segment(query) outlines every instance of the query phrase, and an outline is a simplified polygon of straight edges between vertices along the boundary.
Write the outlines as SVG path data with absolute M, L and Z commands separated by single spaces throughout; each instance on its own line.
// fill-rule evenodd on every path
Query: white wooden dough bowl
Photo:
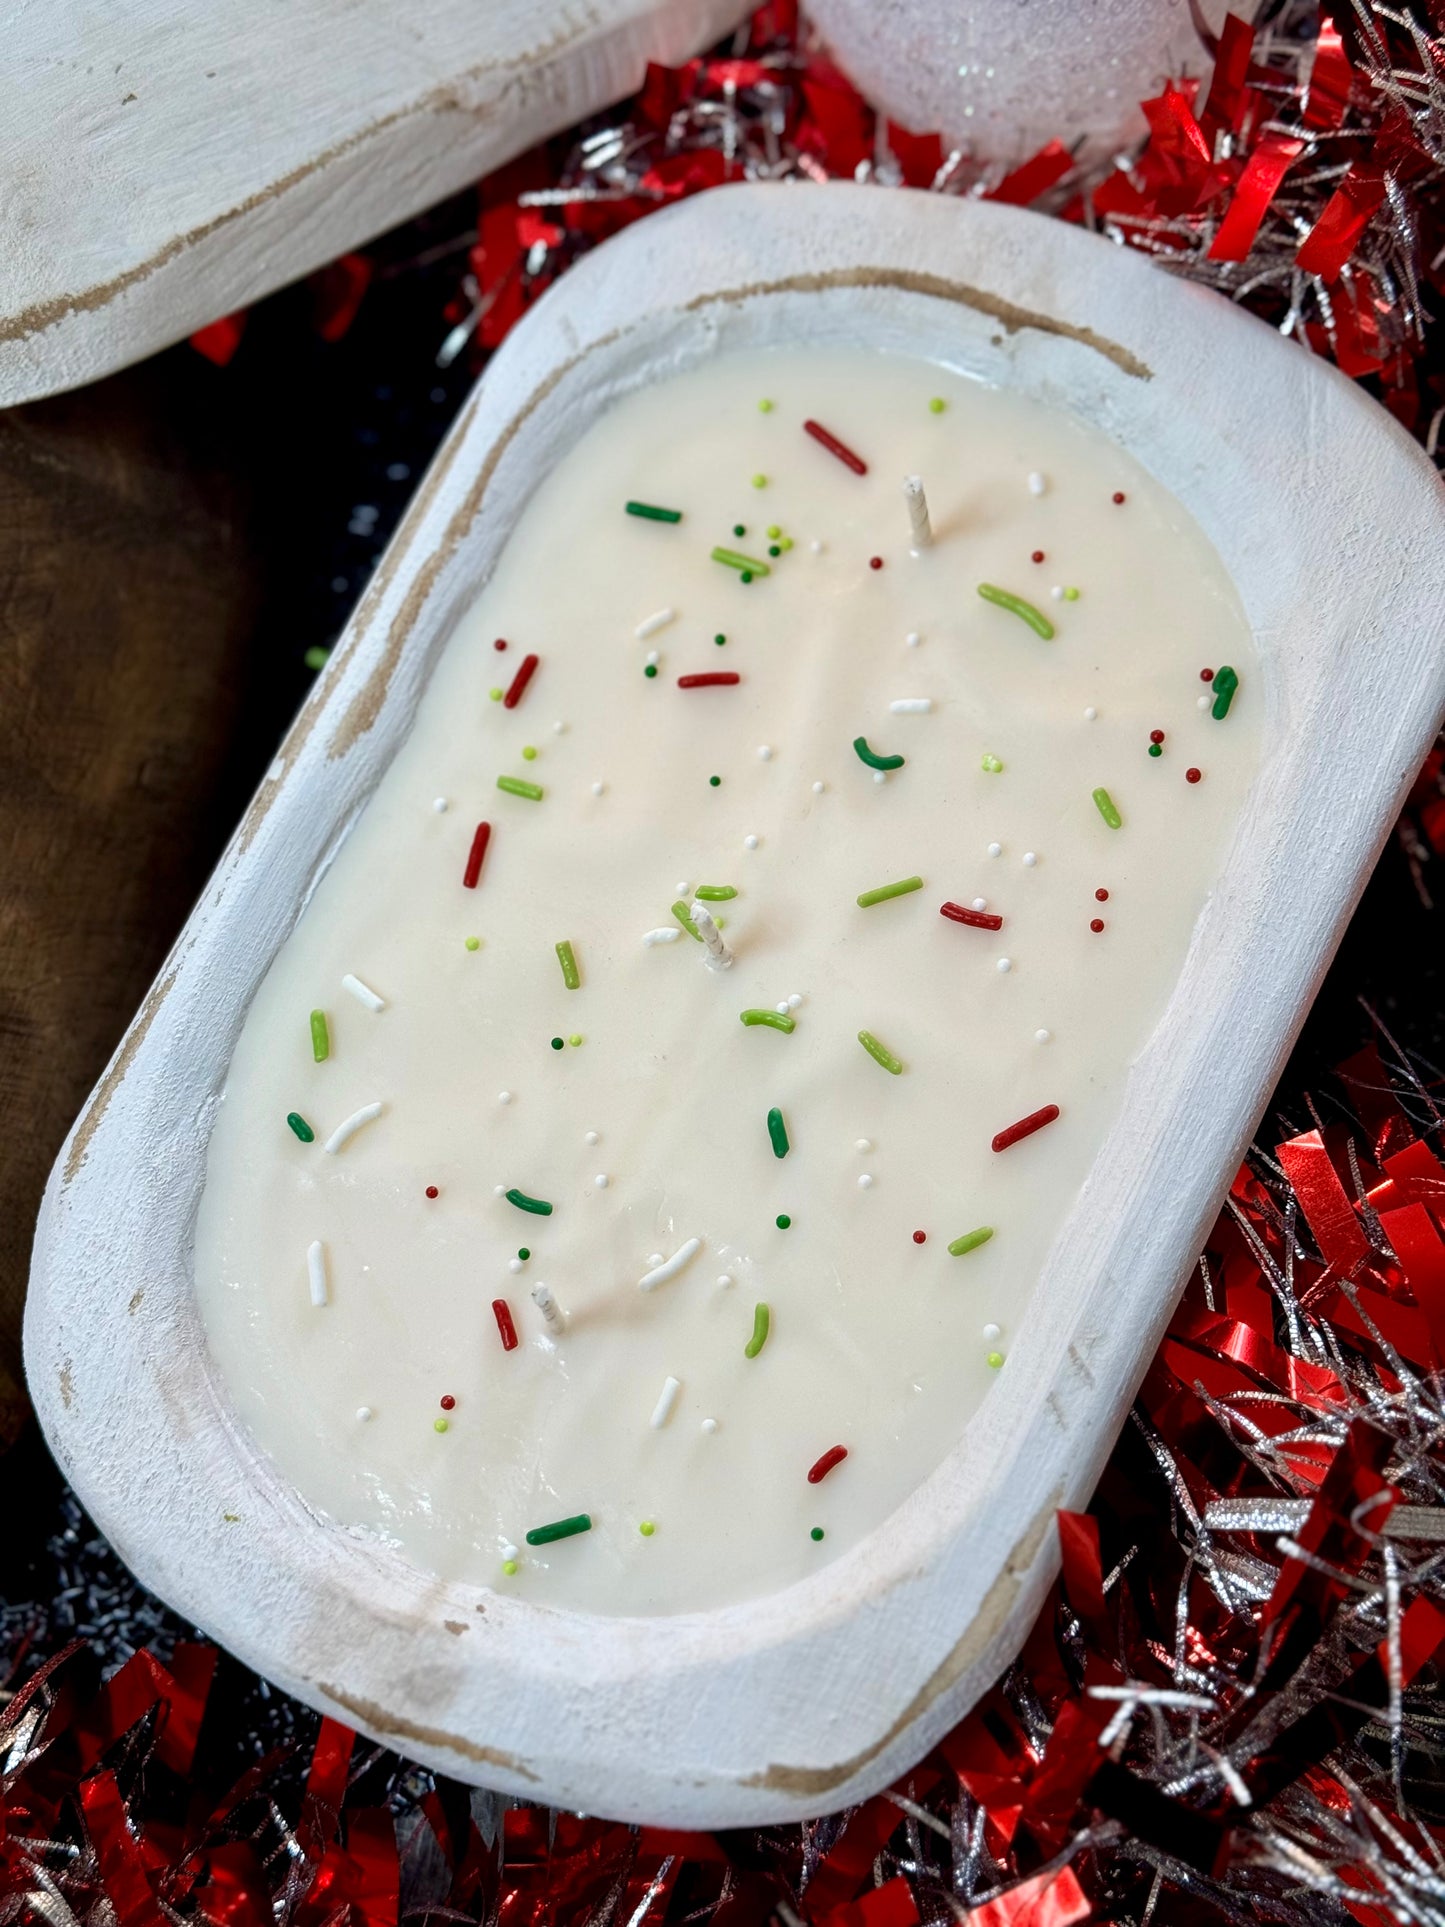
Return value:
M 583 262 L 515 332 L 462 413 L 195 913 L 59 1158 L 41 1215 L 25 1335 L 32 1392 L 57 1460 L 140 1580 L 289 1692 L 448 1773 L 592 1813 L 692 1827 L 780 1822 L 838 1807 L 882 1787 L 923 1754 L 1014 1656 L 1057 1567 L 1055 1508 L 1085 1504 L 1191 1263 L 1445 703 L 1445 599 L 1440 595 L 1438 477 L 1382 409 L 1333 371 L 1226 304 L 1085 233 L 1023 212 L 870 187 L 729 187 L 647 221 Z M 435 1579 L 309 1510 L 238 1427 L 204 1346 L 190 1272 L 190 1241 L 216 1097 L 253 991 L 409 726 L 432 665 L 491 566 L 532 486 L 615 394 L 728 347 L 794 343 L 872 344 L 938 360 L 1076 413 L 1128 447 L 1192 511 L 1233 575 L 1259 642 L 1267 722 L 1265 758 L 1166 1012 L 1133 1068 L 1123 1109 L 1066 1224 L 1001 1377 L 953 1453 L 881 1529 L 803 1583 L 746 1605 L 671 1619 L 590 1618 Z

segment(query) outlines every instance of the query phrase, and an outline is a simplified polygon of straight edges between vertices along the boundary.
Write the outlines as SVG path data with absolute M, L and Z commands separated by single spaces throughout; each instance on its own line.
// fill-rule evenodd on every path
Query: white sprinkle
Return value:
M 1002 846 L 996 842 L 988 844 L 987 854 L 992 858 L 996 858 L 1002 856 Z
M 775 1009 L 778 1014 L 787 1015 L 789 1011 L 789 1002 L 785 999 L 775 1005 Z
M 1045 1044 L 1051 1041 L 1051 1032 L 1045 1028 L 1041 1028 L 1035 1031 L 1035 1041 L 1040 1044 Z
M 645 661 L 648 666 L 656 667 L 660 661 L 660 652 L 654 649 L 648 652 Z
M 494 1185 L 494 1195 L 498 1197 L 504 1197 L 506 1193 L 506 1187 L 500 1184 Z
M 759 846 L 759 839 L 756 834 L 748 834 L 744 839 L 744 847 L 749 850 L 756 850 Z
M 915 555 L 932 543 L 932 533 L 926 496 L 921 477 L 909 476 L 904 479 L 903 488 L 910 521 L 910 549 Z
M 667 1422 L 671 1415 L 681 1388 L 681 1382 L 670 1374 L 666 1379 L 650 1420 L 651 1429 L 661 1429 Z
M 973 900 L 972 907 L 975 911 L 985 911 L 987 907 L 987 898 L 979 897 Z
M 825 784 L 820 780 L 813 782 L 812 790 L 815 795 L 819 795 L 825 792 Z
M 908 632 L 905 637 L 906 647 L 915 648 L 920 645 L 922 638 L 920 632 Z
M 513 1093 L 508 1090 L 504 1090 L 498 1093 L 498 1103 L 502 1105 L 509 1105 L 513 1100 Z
M 1098 716 L 1098 712 L 1097 708 L 1091 705 L 1084 710 L 1084 715 L 1085 719 L 1091 721 L 1096 720 Z
M 708 906 L 700 901 L 694 900 L 690 907 L 690 916 L 705 947 L 705 965 L 715 971 L 725 971 L 731 968 L 734 960 L 733 954 L 723 940 Z
M 328 1303 L 328 1285 L 325 1252 L 321 1242 L 313 1241 L 307 1249 L 307 1265 L 310 1299 L 313 1306 L 321 1307 Z
M 797 1009 L 801 1005 L 803 998 L 800 993 L 791 993 L 787 1000 L 787 1006 L 790 1011 Z
M 716 1433 L 718 1426 L 718 1421 L 712 1417 L 708 1417 L 703 1420 L 701 1424 L 701 1430 L 706 1434 L 710 1435 Z
M 1011 958 L 1002 957 L 997 960 L 996 969 L 1000 974 L 1006 974 L 1010 972 L 1012 968 Z
M 659 1252 L 653 1252 L 647 1261 L 650 1266 L 655 1266 L 661 1263 L 663 1255 Z
M 868 1173 L 862 1173 L 857 1180 L 858 1188 L 867 1189 L 872 1187 L 874 1180 L 872 1174 Z
M 888 772 L 880 770 L 874 772 L 873 779 L 875 783 L 880 785 L 886 782 L 888 777 Z
M 372 1408 L 364 1405 L 357 1408 L 356 1415 L 357 1422 L 366 1423 L 372 1419 L 373 1415 Z
M 1035 471 L 1028 475 L 1028 486 L 1030 493 L 1036 496 L 1043 495 L 1047 486 L 1045 478 L 1042 473 Z
M 985 1340 L 992 1341 L 998 1339 L 1001 1335 L 1001 1328 L 997 1323 L 989 1322 L 982 1327 L 982 1335 Z
M 638 640 L 646 639 L 663 629 L 676 619 L 677 611 L 669 606 L 656 612 L 638 624 L 634 633 Z
M 890 712 L 897 715 L 914 714 L 930 714 L 932 709 L 932 698 L 911 698 L 909 699 L 898 699 L 890 702 Z
M 519 1274 L 524 1268 L 524 1261 L 514 1256 L 508 1262 L 509 1271 L 515 1274 Z
M 1035 867 L 1037 863 L 1038 859 L 1035 852 L 1029 851 L 1024 854 L 1022 860 L 1024 867 Z
M 508 1542 L 501 1545 L 501 1555 L 504 1560 L 516 1560 L 519 1556 L 519 1549 L 515 1544 Z
M 767 762 L 772 760 L 774 752 L 770 745 L 760 745 L 757 750 L 757 756 L 760 761 Z
M 596 1145 L 600 1140 L 599 1133 L 594 1130 L 590 1130 L 585 1133 L 584 1140 L 588 1145 Z
M 1197 707 L 1201 712 L 1208 711 L 1212 706 L 1210 697 L 1206 695 L 1202 695 L 1197 698 Z
M 434 799 L 432 807 L 434 811 L 439 814 L 446 812 L 449 806 L 448 801 L 445 797 L 438 797 Z
M 1061 602 L 1064 598 L 1064 590 L 1062 585 L 1053 585 L 1050 589 L 1050 595 L 1053 600 Z
M 701 1237 L 691 1237 L 668 1259 L 653 1264 L 651 1269 L 639 1280 L 639 1289 L 651 1292 L 656 1286 L 673 1278 L 691 1259 L 702 1246 Z
M 604 794 L 605 788 L 605 784 L 601 781 L 595 781 L 591 786 L 591 792 L 594 797 L 600 797 Z
M 532 1289 L 531 1297 L 551 1331 L 558 1334 L 565 1328 L 566 1318 L 549 1287 L 544 1283 L 540 1283 Z
M 355 997 L 370 1010 L 377 1013 L 385 1008 L 385 1000 L 357 977 L 348 973 L 342 977 L 342 987 Z
M 716 1280 L 716 1286 L 720 1289 L 728 1289 L 733 1285 L 734 1280 L 731 1274 L 723 1273 L 718 1276 Z
M 609 1186 L 610 1180 L 607 1174 L 597 1174 L 594 1178 L 594 1187 L 600 1190 L 606 1190 Z
M 683 933 L 679 926 L 656 928 L 644 934 L 642 941 L 645 946 L 652 947 L 677 941 Z
M 872 1141 L 865 1137 L 861 1137 L 856 1140 L 855 1147 L 859 1152 L 865 1153 L 872 1148 Z
M 562 720 L 555 720 L 552 726 L 553 733 L 559 736 L 567 731 L 567 723 Z
M 374 1101 L 358 1109 L 336 1127 L 323 1146 L 324 1152 L 336 1154 L 356 1132 L 380 1115 L 382 1108 L 381 1101 Z
M 815 555 L 819 555 L 823 553 L 824 549 L 824 543 L 820 540 L 814 537 L 809 544 L 810 552 Z
M 690 890 L 690 885 L 688 881 L 684 880 L 678 883 L 676 887 L 676 894 L 679 896 L 685 896 L 689 894 Z

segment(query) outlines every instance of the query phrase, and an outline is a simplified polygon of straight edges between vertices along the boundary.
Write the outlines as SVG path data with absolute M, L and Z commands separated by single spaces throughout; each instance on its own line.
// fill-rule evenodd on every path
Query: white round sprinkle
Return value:
M 358 1422 L 365 1423 L 370 1421 L 373 1416 L 372 1408 L 363 1405 L 357 1408 L 356 1415 Z
M 1011 959 L 1006 957 L 1002 957 L 997 960 L 996 969 L 1000 974 L 1006 974 L 1010 972 L 1012 967 Z
M 604 794 L 605 784 L 600 781 L 595 781 L 591 786 L 591 792 L 594 797 L 599 797 Z
M 436 813 L 445 813 L 449 807 L 448 800 L 444 797 L 438 797 L 434 799 L 432 807 Z
M 552 725 L 553 733 L 559 735 L 565 733 L 567 726 L 566 722 L 562 720 L 555 720 Z
M 1036 866 L 1038 859 L 1036 853 L 1029 851 L 1024 854 L 1022 858 L 1023 866 L 1032 868 Z
M 760 745 L 757 750 L 757 756 L 760 761 L 767 762 L 772 759 L 774 752 L 772 747 L 768 745 Z
M 1062 601 L 1064 598 L 1064 591 L 1062 585 L 1055 585 L 1051 586 L 1050 593 L 1051 598 L 1056 601 Z
M 663 1253 L 655 1252 L 648 1257 L 647 1263 L 649 1268 L 653 1268 L 663 1262 Z
M 872 1174 L 864 1173 L 858 1177 L 858 1187 L 864 1189 L 871 1188 L 874 1182 Z
M 504 1197 L 506 1193 L 506 1187 L 499 1184 L 494 1187 L 494 1195 L 498 1197 Z
M 981 896 L 973 900 L 972 907 L 975 911 L 981 912 L 986 910 L 987 906 L 987 900 Z
M 501 1547 L 501 1554 L 504 1560 L 516 1560 L 519 1556 L 519 1550 L 515 1544 L 508 1542 Z
M 982 1336 L 989 1341 L 993 1341 L 1001 1337 L 1001 1328 L 997 1323 L 989 1322 L 982 1329 Z
M 790 1011 L 798 1008 L 803 1000 L 802 995 L 798 993 L 791 993 L 787 1000 L 787 1006 Z
M 734 1281 L 731 1275 L 725 1273 L 719 1275 L 716 1280 L 717 1287 L 721 1289 L 726 1289 L 731 1287 Z
M 824 545 L 822 541 L 816 538 L 811 540 L 809 544 L 810 552 L 815 555 L 821 555 L 824 551 Z
M 922 640 L 920 632 L 909 632 L 905 637 L 906 646 L 911 648 L 918 647 Z
M 676 888 L 676 893 L 679 897 L 690 895 L 690 885 L 688 881 L 684 880 L 677 883 Z
M 990 857 L 995 858 L 1002 856 L 1002 847 L 998 842 L 989 843 L 987 852 Z
M 597 1174 L 594 1178 L 594 1187 L 600 1190 L 606 1190 L 609 1186 L 610 1180 L 607 1174 Z
M 875 784 L 882 784 L 886 782 L 888 777 L 888 771 L 874 771 L 874 778 Z
M 856 1140 L 855 1148 L 860 1152 L 867 1153 L 872 1147 L 872 1141 L 865 1137 Z
M 1036 496 L 1040 496 L 1045 492 L 1047 484 L 1044 476 L 1039 472 L 1035 471 L 1030 473 L 1028 477 L 1028 486 L 1030 493 Z
M 708 1417 L 703 1420 L 701 1424 L 701 1430 L 706 1434 L 710 1435 L 716 1433 L 718 1426 L 718 1421 L 712 1417 Z
M 1197 700 L 1197 707 L 1202 712 L 1208 711 L 1211 706 L 1211 698 L 1205 695 L 1201 695 Z
M 600 1141 L 599 1134 L 594 1130 L 590 1130 L 585 1133 L 584 1140 L 588 1145 L 595 1145 Z
M 646 662 L 648 666 L 656 666 L 660 660 L 660 653 L 655 649 L 648 652 L 646 658 Z
M 775 1009 L 778 1014 L 787 1015 L 789 1010 L 789 1005 L 786 998 L 775 1005 Z
M 819 795 L 825 792 L 825 784 L 820 780 L 813 782 L 812 790 L 815 795 Z
M 1097 719 L 1098 715 L 1097 707 L 1089 706 L 1084 710 L 1084 716 L 1086 720 L 1092 721 Z
M 750 834 L 744 837 L 744 847 L 749 850 L 756 850 L 759 846 L 759 838 L 754 834 Z
M 508 1262 L 509 1271 L 514 1274 L 518 1274 L 524 1269 L 524 1261 L 519 1258 L 513 1256 Z
M 504 1090 L 498 1093 L 498 1104 L 507 1105 L 513 1101 L 513 1093 L 508 1090 Z
M 1045 1028 L 1041 1028 L 1035 1031 L 1035 1041 L 1040 1044 L 1045 1044 L 1051 1040 L 1051 1034 L 1049 1030 Z

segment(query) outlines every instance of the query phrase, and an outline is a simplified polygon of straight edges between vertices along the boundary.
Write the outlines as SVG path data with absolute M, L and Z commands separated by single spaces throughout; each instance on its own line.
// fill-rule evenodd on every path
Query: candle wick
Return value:
M 731 968 L 734 960 L 733 954 L 725 943 L 706 904 L 696 898 L 691 905 L 689 914 L 705 947 L 705 961 L 710 970 L 725 971 Z
M 904 479 L 903 487 L 910 520 L 910 546 L 914 555 L 931 545 L 933 538 L 926 495 L 921 478 L 917 476 L 909 476 Z

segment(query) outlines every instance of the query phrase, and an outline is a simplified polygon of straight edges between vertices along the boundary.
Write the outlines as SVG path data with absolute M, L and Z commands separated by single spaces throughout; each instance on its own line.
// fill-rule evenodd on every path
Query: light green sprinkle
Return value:
M 642 1537 L 649 1538 L 654 1535 L 656 1529 L 654 1521 L 648 1520 L 644 1520 L 639 1523 L 639 1531 Z
M 770 1308 L 765 1302 L 759 1302 L 755 1307 L 753 1332 L 745 1348 L 745 1356 L 751 1359 L 758 1356 L 768 1339 L 770 1328 Z
M 589 1531 L 593 1528 L 590 1516 L 583 1513 L 529 1530 L 525 1535 L 527 1544 L 535 1546 L 548 1544 Z
M 771 1010 L 757 1008 L 744 1010 L 740 1014 L 740 1020 L 746 1027 L 765 1026 L 789 1034 L 795 1029 L 795 1021 L 790 1015 Z
M 503 1562 L 502 1571 L 508 1577 L 515 1576 L 519 1568 L 517 1561 L 509 1559 Z
M 538 752 L 535 746 L 528 745 L 523 747 L 521 754 L 524 760 L 532 761 L 536 759 Z
M 700 884 L 694 893 L 696 898 L 705 901 L 728 901 L 736 897 L 738 893 L 736 887 L 729 885 L 710 885 Z
M 1080 590 L 1074 586 L 1069 586 L 1064 588 L 1063 595 L 1063 599 L 1070 602 L 1077 601 L 1080 595 Z
M 993 1227 L 980 1227 L 957 1238 L 948 1244 L 947 1248 L 950 1254 L 955 1256 L 964 1255 L 990 1241 L 994 1234 Z
M 862 1030 L 858 1034 L 858 1039 L 870 1056 L 886 1070 L 895 1075 L 901 1074 L 905 1066 L 869 1031 Z
M 701 935 L 691 917 L 688 906 L 683 900 L 679 899 L 671 905 L 671 912 L 686 933 L 696 941 L 702 942 Z
M 946 403 L 944 399 L 940 397 L 932 397 L 928 404 L 930 412 L 937 414 L 943 413 L 946 407 Z
M 875 770 L 890 771 L 904 766 L 905 758 L 900 754 L 881 756 L 872 750 L 864 736 L 854 739 L 853 746 L 857 755 L 867 766 Z
M 760 473 L 755 473 L 751 479 L 751 485 L 756 489 L 760 489 L 766 486 L 768 477 L 764 474 Z
M 986 773 L 1001 773 L 1005 767 L 1002 761 L 990 753 L 984 753 L 981 760 L 981 768 Z
M 771 1107 L 767 1114 L 767 1125 L 774 1154 L 779 1159 L 786 1157 L 790 1148 L 787 1130 L 781 1111 L 778 1107 Z
M 779 546 L 785 553 L 791 550 L 794 546 L 793 539 L 787 536 L 783 536 L 779 538 Z
M 544 792 L 542 787 L 526 780 L 509 776 L 498 776 L 497 781 L 497 788 L 505 792 L 530 800 L 543 800 Z
M 300 1142 L 309 1143 L 314 1141 L 315 1134 L 314 1130 L 300 1114 L 294 1112 L 287 1114 L 287 1124 Z
M 860 894 L 856 900 L 859 907 L 870 907 L 880 902 L 914 892 L 923 887 L 923 879 L 917 875 L 893 883 L 868 890 Z
M 574 1047 L 580 1047 L 583 1041 L 583 1036 L 579 1033 L 569 1034 L 568 1043 Z
M 445 1433 L 449 1428 L 449 1424 L 447 1419 L 443 1417 L 438 1417 L 434 1422 L 434 1430 L 439 1433 Z
M 773 524 L 766 527 L 766 534 L 770 539 L 775 540 L 779 538 L 782 532 L 780 525 Z
M 716 545 L 711 552 L 711 559 L 722 564 L 747 573 L 766 576 L 771 572 L 769 563 L 751 558 L 737 551 Z
M 771 412 L 774 405 L 771 399 L 764 398 L 759 400 L 758 405 L 759 412 L 766 413 Z
M 1122 819 L 1107 790 L 1103 788 L 1097 788 L 1092 792 L 1093 800 L 1102 818 L 1111 829 L 1117 829 L 1122 826 Z
M 549 1201 L 533 1198 L 513 1187 L 505 1191 L 506 1200 L 523 1211 L 540 1216 L 550 1216 L 555 1208 Z
M 317 671 L 324 668 L 329 658 L 330 651 L 326 648 L 318 645 L 312 645 L 305 650 L 303 658 L 304 665 L 309 669 Z
M 470 952 L 476 952 L 480 947 L 480 938 L 476 936 L 469 936 L 464 940 L 465 948 Z
M 317 1009 L 310 1013 L 310 1033 L 314 1060 L 318 1063 L 328 1060 L 330 1050 L 329 1029 L 326 1015 L 323 1010 Z
M 1028 624 L 1044 640 L 1052 639 L 1055 634 L 1054 626 L 1040 610 L 1026 600 L 992 584 L 979 583 L 977 591 L 980 597 L 1015 614 Z
M 572 991 L 580 986 L 580 977 L 571 941 L 562 940 L 554 946 L 561 966 L 565 987 Z
M 503 700 L 504 692 L 500 686 L 494 686 L 488 691 L 490 701 L 497 702 Z
M 1004 1355 L 996 1350 L 988 1352 L 986 1363 L 994 1370 L 1000 1369 L 1004 1362 Z

